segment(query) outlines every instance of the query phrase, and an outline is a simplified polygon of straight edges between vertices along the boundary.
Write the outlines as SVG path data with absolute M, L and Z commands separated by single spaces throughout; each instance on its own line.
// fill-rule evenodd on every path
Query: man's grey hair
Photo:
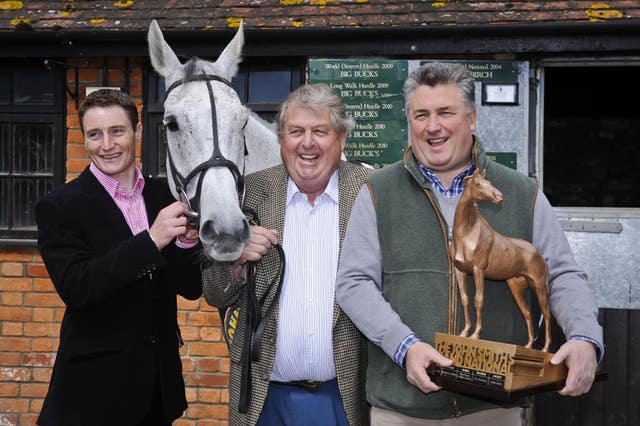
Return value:
M 432 87 L 441 84 L 447 84 L 452 83 L 457 85 L 460 91 L 462 98 L 467 106 L 467 113 L 476 110 L 474 78 L 470 71 L 462 64 L 450 62 L 429 62 L 419 67 L 410 74 L 404 84 L 403 90 L 405 102 L 405 110 L 408 115 L 408 103 L 416 89 L 420 86 L 425 85 Z
M 285 129 L 286 112 L 288 108 L 293 107 L 310 109 L 318 113 L 327 110 L 329 111 L 331 124 L 334 129 L 341 135 L 345 133 L 348 135 L 355 126 L 355 122 L 353 118 L 347 114 L 345 104 L 343 100 L 333 92 L 329 85 L 323 83 L 311 84 L 301 86 L 289 95 L 282 104 L 276 120 L 277 130 L 277 134 L 282 139 Z

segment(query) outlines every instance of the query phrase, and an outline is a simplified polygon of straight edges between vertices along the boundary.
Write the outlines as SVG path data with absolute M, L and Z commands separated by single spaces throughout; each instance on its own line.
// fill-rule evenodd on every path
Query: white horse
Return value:
M 243 175 L 281 163 L 279 142 L 273 125 L 263 120 L 243 105 L 229 82 L 237 72 L 244 40 L 242 23 L 234 37 L 214 63 L 194 57 L 182 65 L 172 49 L 165 41 L 157 22 L 152 20 L 148 34 L 148 42 L 152 67 L 164 78 L 167 94 L 164 104 L 164 122 L 167 146 L 167 175 L 170 188 L 175 198 L 189 201 L 196 220 L 192 222 L 193 226 L 199 225 L 200 238 L 203 243 L 206 256 L 222 261 L 230 261 L 239 258 L 250 237 L 250 228 L 238 202 L 243 190 Z

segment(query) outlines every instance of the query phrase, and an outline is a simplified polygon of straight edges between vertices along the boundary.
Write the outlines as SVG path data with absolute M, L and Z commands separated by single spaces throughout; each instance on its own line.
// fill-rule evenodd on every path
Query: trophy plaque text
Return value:
M 441 354 L 454 362 L 452 367 L 443 367 L 433 364 L 429 367 L 429 374 L 433 382 L 445 388 L 463 393 L 473 394 L 480 397 L 505 401 L 533 394 L 562 388 L 568 372 L 565 364 L 553 365 L 549 362 L 553 354 L 510 344 L 457 336 L 436 332 L 435 347 Z

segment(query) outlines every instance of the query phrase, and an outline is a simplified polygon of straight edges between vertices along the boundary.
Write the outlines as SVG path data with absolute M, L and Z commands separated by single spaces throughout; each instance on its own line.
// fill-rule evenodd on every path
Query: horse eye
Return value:
M 174 132 L 179 130 L 179 127 L 176 121 L 171 119 L 166 119 L 162 121 L 164 122 L 163 123 L 169 131 Z

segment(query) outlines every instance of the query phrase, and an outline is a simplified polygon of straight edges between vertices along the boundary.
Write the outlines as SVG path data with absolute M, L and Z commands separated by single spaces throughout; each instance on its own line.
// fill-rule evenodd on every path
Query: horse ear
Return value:
M 149 52 L 152 65 L 157 73 L 166 78 L 173 76 L 182 68 L 182 65 L 174 52 L 164 39 L 160 27 L 154 18 L 149 26 L 148 37 Z
M 479 173 L 479 169 L 476 168 L 474 171 L 474 174 L 473 172 L 472 177 L 474 177 L 478 176 Z
M 216 64 L 224 75 L 221 76 L 230 81 L 237 72 L 239 63 L 241 62 L 241 53 L 244 42 L 244 34 L 243 30 L 244 24 L 242 20 L 235 36 L 225 48 L 218 58 Z
M 486 168 L 482 171 L 482 178 L 485 178 L 486 176 L 487 171 Z

